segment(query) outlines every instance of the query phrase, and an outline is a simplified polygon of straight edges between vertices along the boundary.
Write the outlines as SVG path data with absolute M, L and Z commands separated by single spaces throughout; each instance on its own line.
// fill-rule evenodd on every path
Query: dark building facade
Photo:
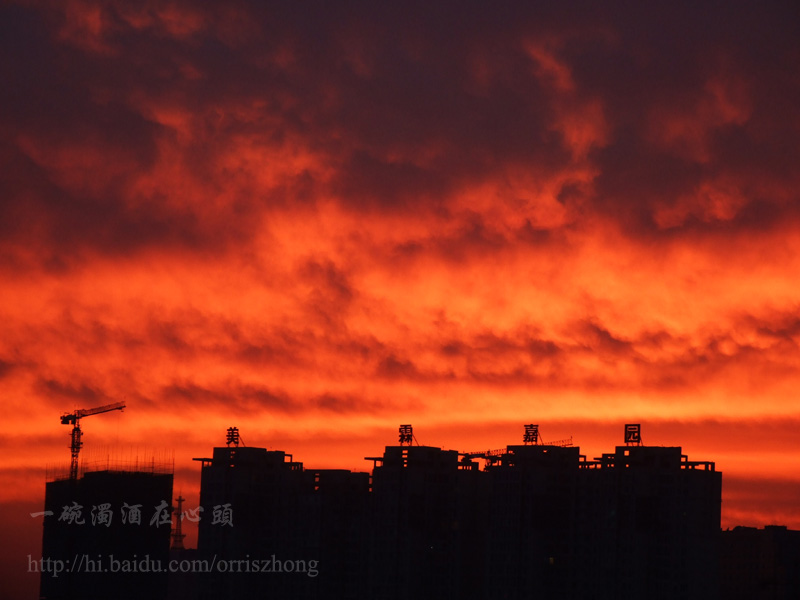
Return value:
M 485 570 L 486 585 L 483 596 L 488 599 L 523 598 L 537 597 L 574 598 L 579 587 L 576 575 L 580 573 L 576 550 L 581 532 L 576 511 L 579 500 L 579 448 L 538 445 L 507 446 L 505 451 L 490 462 L 486 474 L 490 487 L 490 510 L 486 513 L 488 525 Z
M 690 462 L 679 447 L 623 446 L 590 461 L 575 446 L 528 443 L 494 451 L 467 454 L 435 447 L 411 445 L 411 434 L 401 433 L 401 445 L 385 447 L 381 457 L 373 457 L 373 474 L 307 469 L 283 452 L 233 446 L 215 448 L 212 458 L 202 459 L 201 504 L 205 509 L 199 530 L 198 557 L 249 563 L 266 559 L 285 563 L 282 572 L 218 572 L 207 574 L 200 587 L 202 598 L 265 597 L 288 598 L 373 598 L 502 599 L 559 598 L 592 599 L 645 598 L 713 599 L 719 597 L 721 476 L 712 462 Z M 221 515 L 227 507 L 233 522 L 226 523 Z
M 460 460 L 458 452 L 425 446 L 388 446 L 373 470 L 373 485 L 370 505 L 369 564 L 366 573 L 370 583 L 368 598 L 418 598 L 465 599 L 482 597 L 485 583 L 482 563 L 487 524 L 485 518 L 488 507 L 488 483 L 474 461 Z
M 200 504 L 204 509 L 198 532 L 198 558 L 217 563 L 217 571 L 201 575 L 200 597 L 212 600 L 249 597 L 302 598 L 363 598 L 367 556 L 365 548 L 369 474 L 339 470 L 308 470 L 284 452 L 248 447 L 231 446 L 214 448 L 213 457 L 202 460 Z M 225 563 L 225 570 L 220 570 L 220 561 Z
M 714 462 L 690 462 L 678 447 L 621 446 L 612 454 L 603 454 L 598 460 L 582 462 L 578 517 L 580 533 L 577 544 L 579 559 L 584 568 L 580 578 L 584 586 L 584 597 L 609 598 L 717 598 L 719 577 L 719 542 L 721 499 L 721 473 L 715 470 Z M 585 595 L 593 584 L 597 587 L 590 597 Z
M 42 556 L 51 563 L 41 565 L 40 598 L 46 600 L 140 599 L 145 598 L 156 600 L 166 598 L 171 519 L 172 473 L 106 470 L 84 473 L 81 478 L 51 481 L 46 484 Z M 56 577 L 54 569 L 62 570 Z
M 721 597 L 725 600 L 796 600 L 800 599 L 800 531 L 789 530 L 784 526 L 767 526 L 762 529 L 747 527 L 739 527 L 722 532 L 721 571 Z

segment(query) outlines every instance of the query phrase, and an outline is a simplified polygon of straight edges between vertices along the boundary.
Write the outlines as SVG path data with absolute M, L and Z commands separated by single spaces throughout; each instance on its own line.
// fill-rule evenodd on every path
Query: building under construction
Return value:
M 625 426 L 625 445 L 589 461 L 571 441 L 542 444 L 535 425 L 526 426 L 523 444 L 492 451 L 466 453 L 415 444 L 411 425 L 403 425 L 398 445 L 386 447 L 382 456 L 373 458 L 372 479 L 364 472 L 309 470 L 283 452 L 240 446 L 229 429 L 228 446 L 215 448 L 211 458 L 202 458 L 201 506 L 224 508 L 233 519 L 228 523 L 206 518 L 199 524 L 198 555 L 238 560 L 243 565 L 271 559 L 272 571 L 210 574 L 201 588 L 203 598 L 230 598 L 257 595 L 284 598 L 414 598 L 469 599 L 578 598 L 718 598 L 721 479 L 712 462 L 689 461 L 679 447 L 644 447 L 638 425 Z
M 166 565 L 169 557 L 173 479 L 172 464 L 150 462 L 150 470 L 127 470 L 127 466 L 108 463 L 108 469 L 84 472 L 78 479 L 67 478 L 46 482 L 42 555 L 68 568 L 55 577 L 52 569 L 41 573 L 40 596 L 41 600 L 68 599 L 157 599 L 166 597 L 167 573 L 155 573 L 150 566 L 156 564 Z M 147 561 L 147 567 L 142 568 L 142 561 Z
M 107 455 L 101 459 L 94 452 L 94 460 L 78 460 L 83 445 L 80 420 L 86 417 L 122 409 L 126 406 L 120 402 L 91 409 L 79 410 L 61 416 L 61 424 L 73 426 L 70 445 L 71 461 L 68 469 L 51 473 L 46 484 L 43 516 L 42 561 L 40 565 L 40 600 L 146 599 L 157 600 L 167 597 L 167 572 L 156 572 L 155 565 L 166 566 L 169 558 L 174 463 L 171 456 L 124 459 Z

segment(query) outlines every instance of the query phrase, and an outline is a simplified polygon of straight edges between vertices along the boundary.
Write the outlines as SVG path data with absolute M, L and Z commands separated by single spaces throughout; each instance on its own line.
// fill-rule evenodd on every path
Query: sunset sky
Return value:
M 127 409 L 84 419 L 84 456 L 174 454 L 177 490 L 198 504 L 199 458 L 225 442 L 225 428 L 238 425 L 245 444 L 284 450 L 309 466 L 369 470 L 369 456 L 396 442 L 397 425 L 412 422 L 419 443 L 466 451 L 521 443 L 524 423 L 539 423 L 545 440 L 571 437 L 590 459 L 623 443 L 623 423 L 640 421 L 645 444 L 682 446 L 692 460 L 712 460 L 723 473 L 722 526 L 783 524 L 800 530 L 800 9 L 796 3 L 620 3 L 511 3 L 499 9 L 484 3 L 430 3 L 98 2 L 61 2 L 3 2 L 0 12 L 0 397 L 4 409 L 0 482 L 0 532 L 21 544 L 1 551 L 2 574 L 20 574 L 41 546 L 41 520 L 28 515 L 43 506 L 46 469 L 68 464 L 69 427 L 59 424 L 60 413 L 125 400 Z

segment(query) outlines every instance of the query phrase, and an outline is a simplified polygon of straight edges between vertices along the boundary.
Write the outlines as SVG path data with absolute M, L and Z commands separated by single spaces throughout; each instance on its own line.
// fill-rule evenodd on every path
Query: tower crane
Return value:
M 74 426 L 71 435 L 71 451 L 70 480 L 76 480 L 78 472 L 78 458 L 80 450 L 82 446 L 82 431 L 80 427 L 80 420 L 81 418 L 116 410 L 122 410 L 126 407 L 124 401 L 89 409 L 79 409 L 72 413 L 64 413 L 61 417 L 61 425 L 67 425 L 71 424 Z

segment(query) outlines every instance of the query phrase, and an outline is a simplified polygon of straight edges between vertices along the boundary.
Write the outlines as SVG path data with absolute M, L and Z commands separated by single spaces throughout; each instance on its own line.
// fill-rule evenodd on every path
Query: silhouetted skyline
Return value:
M 48 483 L 44 511 L 30 516 L 45 518 L 41 563 L 29 557 L 29 572 L 40 573 L 42 599 L 128 597 L 173 600 L 215 600 L 272 595 L 284 598 L 528 598 L 533 590 L 541 597 L 615 599 L 621 597 L 725 599 L 760 597 L 790 598 L 800 592 L 800 533 L 783 527 L 719 529 L 723 477 L 711 460 L 691 460 L 678 446 L 646 446 L 640 424 L 624 424 L 624 446 L 590 459 L 569 439 L 545 443 L 538 424 L 525 424 L 521 443 L 494 450 L 463 452 L 419 444 L 411 424 L 400 425 L 397 445 L 386 446 L 382 455 L 366 457 L 372 464 L 372 473 L 310 467 L 284 451 L 244 446 L 239 427 L 228 427 L 224 446 L 215 447 L 210 457 L 200 457 L 200 507 L 178 511 L 166 497 L 182 505 L 184 497 L 173 492 L 171 464 L 150 462 L 149 470 L 113 463 L 73 478 L 67 474 Z M 176 524 L 200 522 L 198 549 L 184 549 Z

